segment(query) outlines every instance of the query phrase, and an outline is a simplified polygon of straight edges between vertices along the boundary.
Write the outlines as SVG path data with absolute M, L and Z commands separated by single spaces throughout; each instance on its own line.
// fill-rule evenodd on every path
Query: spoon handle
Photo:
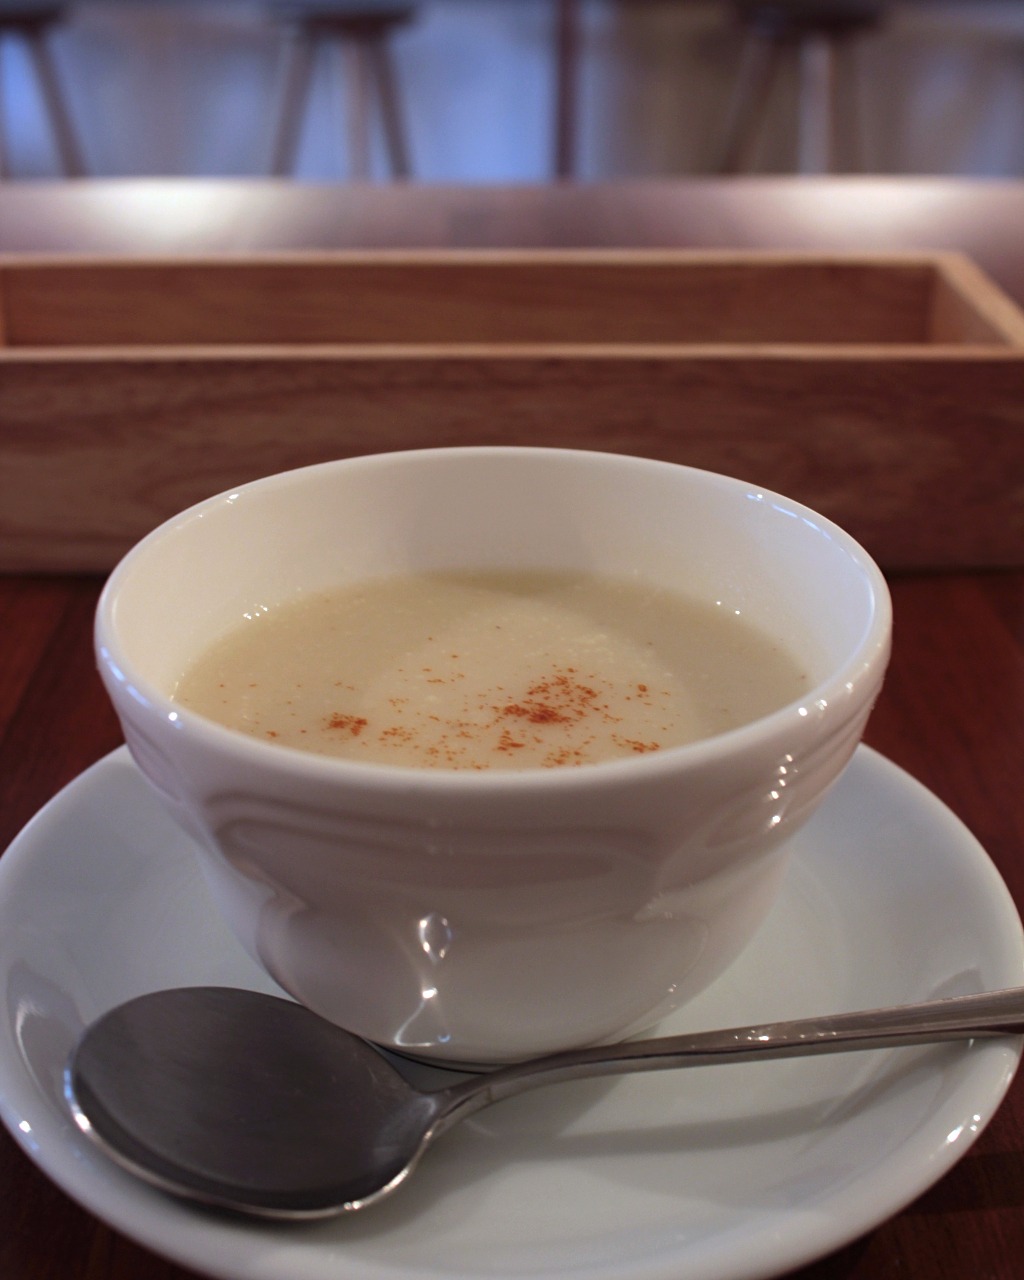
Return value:
M 913 1004 L 785 1022 L 759 1024 L 701 1033 L 669 1036 L 564 1052 L 507 1067 L 447 1090 L 460 1117 L 490 1103 L 542 1085 L 584 1077 L 912 1045 L 962 1039 L 987 1038 L 1024 1033 L 1024 987 Z

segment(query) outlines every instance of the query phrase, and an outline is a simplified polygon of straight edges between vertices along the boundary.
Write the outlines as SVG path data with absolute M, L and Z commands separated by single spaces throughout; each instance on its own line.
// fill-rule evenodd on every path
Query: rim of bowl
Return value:
M 94 641 L 98 665 L 118 684 L 131 689 L 135 697 L 185 729 L 253 764 L 326 782 L 348 775 L 365 787 L 393 788 L 398 780 L 405 790 L 496 790 L 598 786 L 642 772 L 654 775 L 677 769 L 683 762 L 706 765 L 737 751 L 757 750 L 790 727 L 806 724 L 808 707 L 840 698 L 854 699 L 857 713 L 880 686 L 891 649 L 892 603 L 886 579 L 876 561 L 851 534 L 820 512 L 778 492 L 727 474 L 640 456 L 564 448 L 471 445 L 396 451 L 331 460 L 272 474 L 214 494 L 167 519 L 139 540 L 115 565 L 102 589 L 95 612 Z M 119 580 L 152 543 L 234 495 L 291 483 L 304 474 L 357 464 L 370 465 L 432 455 L 522 456 L 527 454 L 613 460 L 619 464 L 639 464 L 647 468 L 672 468 L 713 479 L 724 487 L 738 486 L 783 504 L 840 543 L 870 581 L 872 607 L 862 638 L 839 669 L 792 701 L 759 718 L 711 736 L 645 754 L 563 768 L 475 769 L 434 768 L 359 761 L 266 742 L 180 706 L 147 679 L 139 677 L 118 649 L 112 616 Z M 834 723 L 830 735 L 838 732 L 849 716 Z

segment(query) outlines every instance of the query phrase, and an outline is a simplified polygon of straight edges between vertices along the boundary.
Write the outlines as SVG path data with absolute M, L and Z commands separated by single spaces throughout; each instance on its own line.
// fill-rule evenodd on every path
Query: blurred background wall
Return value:
M 169 175 L 256 176 L 268 173 L 270 138 L 277 108 L 282 32 L 269 7 L 254 0 L 80 0 L 49 42 L 90 176 Z M 1024 0 L 919 0 L 886 8 L 882 23 L 846 48 L 843 81 L 859 143 L 858 172 L 1024 176 Z M 392 42 L 415 179 L 430 182 L 537 182 L 551 177 L 555 77 L 553 0 L 420 0 L 415 21 L 397 31 Z M 578 176 L 584 180 L 708 173 L 712 170 L 725 107 L 738 72 L 742 40 L 733 12 L 723 0 L 580 0 L 578 22 Z M 20 178 L 55 174 L 55 155 L 30 57 L 19 41 L 0 44 L 0 82 L 9 173 Z M 348 177 L 342 65 L 325 60 L 316 70 L 294 170 L 303 181 L 338 181 Z M 743 167 L 752 172 L 784 172 L 793 167 L 793 132 L 797 71 L 785 66 L 763 111 L 764 125 Z M 375 176 L 387 177 L 382 145 L 373 142 Z

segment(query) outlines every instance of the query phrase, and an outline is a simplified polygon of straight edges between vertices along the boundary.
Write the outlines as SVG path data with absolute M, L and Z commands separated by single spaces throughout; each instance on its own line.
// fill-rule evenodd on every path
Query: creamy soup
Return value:
M 413 575 L 377 580 L 259 610 L 202 656 L 180 681 L 175 700 L 208 718 L 273 743 L 354 760 L 441 769 L 514 769 L 583 765 L 655 752 L 737 727 L 803 696 L 808 677 L 785 651 L 724 604 L 698 603 L 637 581 L 584 574 L 491 572 Z

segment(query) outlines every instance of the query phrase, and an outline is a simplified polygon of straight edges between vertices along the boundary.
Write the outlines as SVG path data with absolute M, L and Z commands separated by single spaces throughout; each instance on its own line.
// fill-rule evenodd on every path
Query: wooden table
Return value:
M 574 243 L 622 243 L 750 243 L 758 212 L 788 210 L 787 234 L 796 244 L 855 233 L 877 240 L 887 220 L 897 241 L 985 249 L 988 269 L 1010 290 L 1024 296 L 1024 186 L 997 187 L 971 211 L 971 184 L 910 183 L 901 206 L 898 183 L 877 188 L 877 201 L 849 202 L 846 183 L 736 186 L 672 185 L 638 190 L 487 193 L 410 192 L 410 201 L 376 192 L 266 190 L 266 200 L 230 186 L 149 189 L 145 201 L 164 201 L 164 219 L 151 235 L 177 251 L 252 247 L 257 227 L 273 247 L 380 244 L 385 231 L 370 210 L 387 210 L 390 242 L 435 242 Z M 892 574 L 897 636 L 891 675 L 869 726 L 868 741 L 931 788 L 975 832 L 1000 870 L 1018 904 L 1024 905 L 1024 811 L 1020 773 L 1024 752 L 1024 570 Z M 94 671 L 90 628 L 100 581 L 91 577 L 0 577 L 0 613 L 4 634 L 0 681 L 0 849 L 57 790 L 121 741 L 119 730 Z M 1024 1089 L 1018 1081 L 990 1126 L 956 1169 L 917 1202 L 858 1242 L 797 1273 L 804 1280 L 1017 1280 L 1024 1256 Z M 0 1138 L 0 1277 L 15 1280 L 184 1280 L 193 1274 L 156 1257 L 82 1211 L 49 1182 L 5 1133 Z M 98 188 L 0 189 L 0 249 L 132 249 L 126 221 L 132 191 L 101 183 Z M 846 210 L 845 224 L 811 216 L 818 210 Z M 783 233 L 779 223 L 766 223 L 761 237 L 775 244 Z M 181 212 L 190 201 L 195 216 L 186 230 Z
M 828 178 L 740 177 L 721 179 L 655 180 L 618 184 L 470 187 L 364 185 L 316 186 L 269 180 L 139 179 L 0 184 L 0 252 L 123 254 L 214 254 L 305 249 L 472 247 L 658 247 L 888 252 L 906 250 L 959 250 L 969 255 L 1012 296 L 1024 304 L 1024 181 L 851 177 Z

